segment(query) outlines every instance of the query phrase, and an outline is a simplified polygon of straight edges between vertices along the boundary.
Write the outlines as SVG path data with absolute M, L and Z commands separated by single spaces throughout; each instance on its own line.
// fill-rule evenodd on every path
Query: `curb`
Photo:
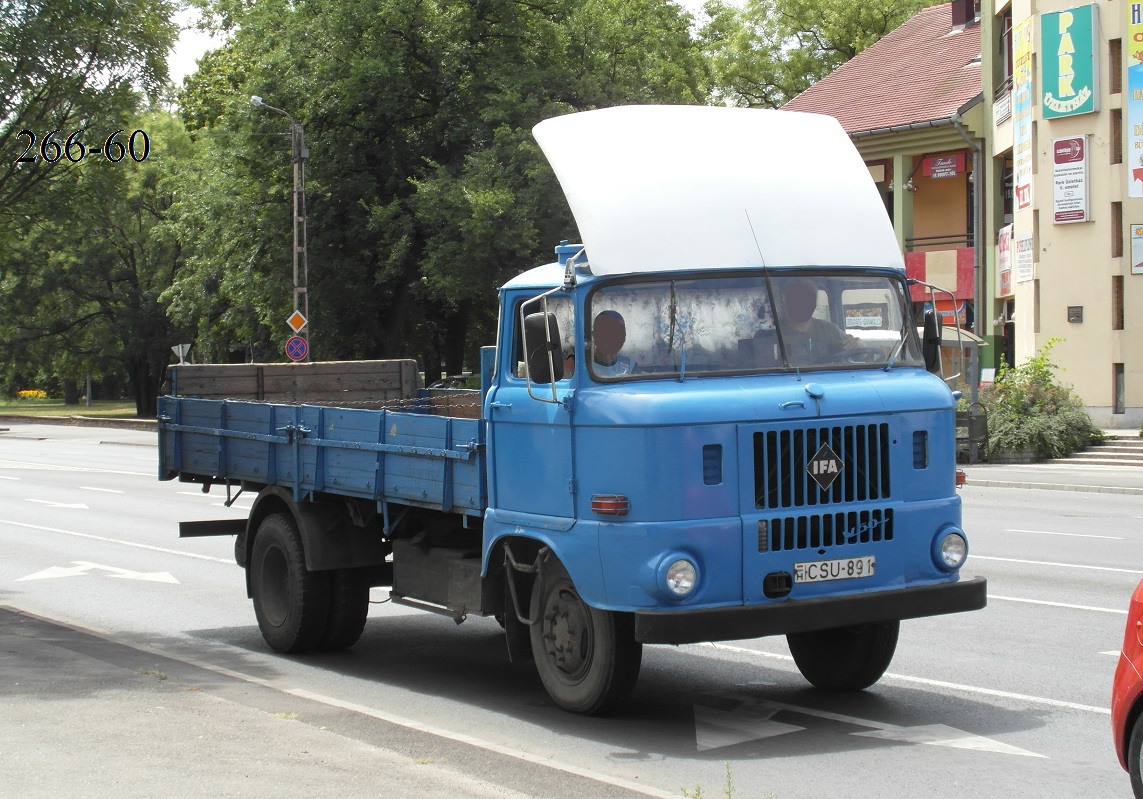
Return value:
M 156 420 L 150 419 L 111 418 L 85 417 L 80 415 L 70 416 L 29 416 L 9 414 L 0 414 L 0 423 L 43 424 L 50 424 L 146 430 L 154 430 L 156 426 Z
M 965 484 L 969 486 L 1009 488 L 1050 490 L 1080 492 L 1137 495 L 1143 495 L 1143 488 L 1129 487 L 1102 486 L 1016 481 L 983 480 L 968 479 Z

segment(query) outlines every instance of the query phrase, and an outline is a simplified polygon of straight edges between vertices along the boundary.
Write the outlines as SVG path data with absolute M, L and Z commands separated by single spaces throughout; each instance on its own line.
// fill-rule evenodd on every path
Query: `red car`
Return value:
M 1115 746 L 1121 765 L 1128 771 L 1135 799 L 1143 799 L 1143 701 L 1143 582 L 1139 583 L 1131 599 L 1123 644 L 1115 675 L 1111 704 L 1111 713 Z

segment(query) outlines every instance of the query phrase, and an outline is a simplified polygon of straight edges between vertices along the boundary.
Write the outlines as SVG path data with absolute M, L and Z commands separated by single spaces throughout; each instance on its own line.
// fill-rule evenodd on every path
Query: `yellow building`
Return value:
M 990 324 L 997 335 L 1005 331 L 1012 357 L 1019 363 L 1056 338 L 1051 358 L 1061 367 L 1063 381 L 1072 383 L 1096 425 L 1112 428 L 1138 428 L 1143 421 L 1143 349 L 1139 343 L 1140 326 L 1130 312 L 1143 291 L 1143 181 L 1133 179 L 1143 159 L 1143 115 L 1127 93 L 1129 77 L 1136 83 L 1137 105 L 1143 108 L 1143 75 L 1135 79 L 1134 72 L 1143 69 L 1136 54 L 1143 50 L 1143 18 L 1132 31 L 1131 15 L 1140 13 L 1140 3 L 1099 2 L 1078 6 L 1071 2 L 990 1 L 982 10 L 984 96 L 993 116 L 987 151 L 993 177 L 1005 190 L 988 194 L 984 227 L 995 277 L 989 287 Z
M 1000 363 L 1019 364 L 1056 339 L 1051 355 L 1064 382 L 1072 384 L 1098 427 L 1138 428 L 1143 422 L 1143 325 L 1131 312 L 1143 297 L 1143 3 L 1098 1 L 1084 6 L 1063 0 L 957 0 L 927 9 L 788 104 L 789 109 L 833 114 L 843 123 L 882 186 L 913 277 L 918 253 L 924 253 L 929 281 L 949 285 L 954 258 L 960 269 L 952 280 L 971 312 L 958 311 L 958 321 L 989 342 L 976 373 L 986 382 Z M 970 291 L 965 291 L 963 269 L 969 250 L 974 274 Z

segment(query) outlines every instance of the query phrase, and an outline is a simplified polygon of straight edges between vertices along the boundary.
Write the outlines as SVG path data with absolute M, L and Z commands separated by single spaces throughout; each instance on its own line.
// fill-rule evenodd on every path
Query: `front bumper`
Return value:
M 729 607 L 695 610 L 641 610 L 635 612 L 635 639 L 641 643 L 678 644 L 743 639 L 937 615 L 981 609 L 987 605 L 986 578 L 977 577 L 958 582 L 831 597 L 780 601 L 762 605 Z

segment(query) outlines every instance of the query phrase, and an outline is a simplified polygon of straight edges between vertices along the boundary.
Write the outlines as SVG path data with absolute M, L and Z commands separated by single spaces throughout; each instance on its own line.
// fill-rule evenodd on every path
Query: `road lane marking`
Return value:
M 988 600 L 999 600 L 1023 603 L 1043 605 L 1070 609 L 1083 610 L 1123 615 L 1127 615 L 1128 609 L 1118 609 L 1063 603 L 1041 600 L 1003 596 L 988 594 Z
M 127 492 L 119 490 L 96 487 L 84 486 L 80 486 L 80 490 L 85 490 L 108 493 L 117 494 L 123 494 Z
M 1139 575 L 1143 575 L 1143 570 L 1137 570 L 1097 566 L 1056 562 L 1050 562 L 1020 559 L 987 556 L 972 554 L 970 559 L 1015 563 L 1030 565 L 1035 565 L 1082 569 Z
M 1063 709 L 1077 710 L 1109 716 L 1111 708 L 1088 705 L 1044 697 L 1016 693 L 1000 690 L 954 683 L 926 678 L 886 672 L 882 678 L 917 684 L 929 687 L 948 689 L 968 694 L 976 694 L 1020 701 Z M 693 648 L 711 648 L 736 652 L 754 656 L 793 662 L 792 656 L 778 653 L 773 653 L 720 643 L 709 642 L 702 644 L 680 645 L 680 649 Z
M 234 560 L 229 558 L 221 558 L 128 541 L 90 534 L 7 520 L 0 519 L 0 525 L 10 525 L 18 527 L 62 534 L 104 542 L 111 543 L 202 560 L 222 563 L 237 566 Z
M 55 501 L 27 498 L 27 501 L 48 506 L 54 508 L 79 509 L 90 509 L 85 503 L 64 503 Z
M 38 471 L 60 471 L 83 472 L 147 477 L 152 479 L 156 476 L 152 473 L 145 473 L 89 467 L 69 466 L 62 465 L 0 460 L 0 469 L 14 469 Z
M 1050 535 L 1085 538 L 1113 540 L 1124 540 L 1124 537 L 1102 535 L 1047 531 L 1009 528 L 1007 532 L 1033 534 Z
M 0 475 L 0 480 L 18 481 L 22 478 L 13 477 L 9 476 Z

